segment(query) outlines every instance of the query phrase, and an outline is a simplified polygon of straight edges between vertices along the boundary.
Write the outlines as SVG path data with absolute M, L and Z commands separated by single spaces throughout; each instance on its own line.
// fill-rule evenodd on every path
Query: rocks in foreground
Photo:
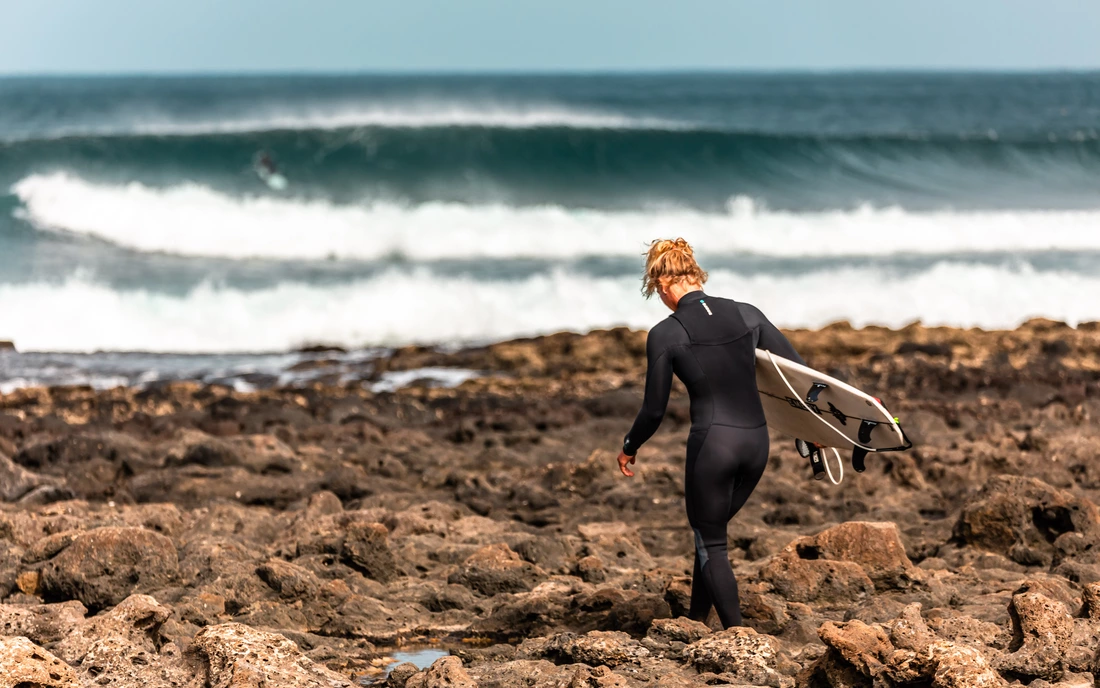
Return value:
M 867 473 L 849 476 L 841 489 L 815 482 L 787 439 L 773 436 L 769 471 L 730 528 L 730 554 L 739 578 L 747 628 L 724 631 L 686 619 L 693 549 L 682 502 L 683 441 L 690 419 L 683 395 L 674 392 L 665 424 L 641 455 L 633 481 L 616 475 L 613 449 L 639 402 L 645 337 L 627 331 L 546 337 L 450 354 L 415 348 L 398 352 L 379 367 L 456 364 L 494 372 L 454 390 L 420 388 L 376 395 L 357 386 L 278 389 L 244 395 L 224 387 L 177 383 L 142 390 L 24 389 L 0 400 L 0 657 L 24 671 L 5 676 L 0 685 L 172 686 L 347 685 L 361 674 L 378 675 L 388 649 L 431 641 L 455 653 L 426 671 L 404 664 L 389 685 L 700 686 L 704 685 L 909 686 L 1084 685 L 1098 673 L 1100 625 L 1100 330 L 1033 323 L 1011 333 L 833 328 L 791 335 L 812 364 L 870 390 L 891 388 L 890 402 L 919 444 L 909 453 L 869 457 Z

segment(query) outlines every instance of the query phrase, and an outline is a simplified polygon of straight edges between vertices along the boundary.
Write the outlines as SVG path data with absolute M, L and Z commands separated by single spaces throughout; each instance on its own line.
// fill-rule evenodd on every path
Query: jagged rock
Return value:
M 53 655 L 24 637 L 0 637 L 0 685 L 4 688 L 80 688 L 81 684 L 72 668 Z
M 90 618 L 74 628 L 54 648 L 59 656 L 76 667 L 79 678 L 86 684 L 94 684 L 106 677 L 110 680 L 110 685 L 122 688 L 142 688 L 152 681 L 169 685 L 191 685 L 193 675 L 182 663 L 179 648 L 161 635 L 161 628 L 171 615 L 172 611 L 148 595 L 132 595 L 112 609 Z
M 599 583 L 604 582 L 607 578 L 607 569 L 602 559 L 595 555 L 589 555 L 579 559 L 576 565 L 576 574 L 583 580 L 590 583 Z
M 110 498 L 120 491 L 125 474 L 136 472 L 150 465 L 147 448 L 143 443 L 128 435 L 112 431 L 67 436 L 43 441 L 25 447 L 13 457 L 15 463 L 58 480 L 64 479 L 65 486 L 83 498 L 94 499 Z
M 153 591 L 168 585 L 178 574 L 177 551 L 171 540 L 163 535 L 140 528 L 104 527 L 83 533 L 45 565 L 42 571 L 42 589 L 47 599 L 58 600 L 77 599 L 93 610 L 117 604 L 132 593 Z
M 24 554 L 23 550 L 17 546 L 7 541 L 0 541 L 0 599 L 4 598 L 16 587 Z
M 994 666 L 1002 673 L 1031 678 L 1059 679 L 1065 671 L 1065 660 L 1074 629 L 1073 620 L 1064 604 L 1034 592 L 1016 594 L 1012 600 L 1012 616 L 1014 632 L 1014 645 L 1020 645 L 1013 653 L 1003 655 L 994 662 Z
M 786 602 L 776 595 L 756 592 L 752 590 L 746 590 L 741 596 L 742 614 L 746 625 L 761 633 L 776 634 L 782 631 L 791 620 Z
M 408 662 L 404 662 L 393 668 L 386 680 L 385 684 L 386 688 L 405 688 L 409 679 L 420 671 L 416 665 Z
M 927 626 L 920 615 L 920 604 L 912 604 L 893 622 L 888 637 L 882 626 L 855 621 L 839 624 L 828 622 L 820 628 L 820 637 L 830 649 L 814 665 L 807 679 L 812 682 L 815 671 L 831 685 L 857 686 L 930 683 L 936 688 L 986 688 L 1006 685 L 1004 679 L 991 668 L 984 655 L 976 648 L 962 645 L 937 637 Z
M 789 544 L 779 553 L 770 559 L 759 574 L 762 581 L 769 583 L 776 592 L 789 602 L 842 602 L 847 606 L 874 593 L 874 585 L 860 564 L 852 561 L 834 560 L 823 557 L 824 550 L 816 544 L 815 538 L 801 538 Z
M 1077 533 L 1094 543 L 1100 535 L 1100 507 L 1065 490 L 1057 489 L 1037 479 L 1008 475 L 1000 475 L 992 478 L 982 489 L 976 498 L 965 506 L 955 526 L 955 537 L 962 542 L 1006 555 L 1013 560 L 1026 565 L 1049 565 L 1054 557 L 1054 541 L 1068 533 Z
M 824 623 L 818 631 L 823 642 L 837 652 L 839 656 L 865 676 L 876 678 L 885 668 L 885 662 L 895 649 L 886 633 L 880 626 L 870 626 L 857 620 L 837 624 L 831 621 Z
M 237 622 L 205 627 L 196 635 L 188 652 L 202 661 L 209 688 L 235 688 L 273 686 L 292 688 L 353 688 L 351 681 L 303 656 L 297 645 L 282 635 L 250 628 Z
M 543 647 L 541 655 L 560 663 L 577 663 L 595 666 L 602 665 L 612 667 L 628 664 L 637 664 L 641 660 L 649 656 L 650 652 L 627 634 L 615 631 L 593 631 L 582 635 L 564 633 L 553 636 Z
M 446 656 L 437 660 L 427 669 L 407 679 L 404 688 L 477 688 L 477 684 L 464 668 L 461 660 L 453 656 Z
M 343 554 L 348 563 L 361 571 L 368 577 L 383 583 L 391 582 L 401 574 L 387 540 L 388 532 L 385 526 L 379 523 L 352 522 L 348 527 L 343 544 Z
M 790 543 L 761 570 L 760 577 L 788 601 L 803 602 L 845 602 L 847 606 L 873 593 L 876 587 L 883 589 L 908 588 L 923 575 L 910 562 L 900 541 L 896 525 L 889 523 L 848 522 L 828 529 L 812 537 L 800 538 Z
M 0 452 L 0 501 L 12 502 L 21 499 L 37 488 L 47 485 L 57 486 L 56 480 L 34 473 L 19 465 Z
M 71 601 L 56 604 L 34 605 L 0 605 L 0 635 L 24 636 L 40 645 L 54 645 L 83 623 L 87 610 L 80 602 Z
M 910 604 L 892 624 L 889 640 L 899 649 L 890 656 L 886 676 L 898 683 L 910 683 L 931 678 L 933 688 L 992 688 L 1006 685 L 1006 681 L 991 667 L 984 654 L 976 648 L 941 639 L 929 629 L 920 614 L 920 604 Z
M 615 568 L 648 569 L 654 566 L 653 558 L 646 550 L 640 538 L 637 528 L 622 522 L 610 522 L 606 523 L 591 523 L 578 526 L 578 531 L 582 539 L 582 554 L 598 556 L 607 566 Z
M 646 636 L 652 639 L 690 644 L 695 642 L 712 633 L 711 629 L 706 624 L 683 617 L 660 619 L 654 621 Z
M 1091 582 L 1084 587 L 1083 594 L 1083 611 L 1089 619 L 1100 620 L 1100 582 Z
M 705 637 L 688 646 L 685 650 L 685 657 L 701 671 L 710 671 L 729 675 L 739 683 L 776 688 L 793 688 L 794 680 L 776 671 L 778 646 L 774 639 L 746 627 L 734 627 Z
M 449 583 L 463 585 L 483 595 L 492 595 L 500 593 L 512 593 L 531 590 L 538 581 L 547 575 L 539 568 L 523 560 L 504 543 L 483 547 L 466 559 L 458 570 L 447 579 Z
M 257 575 L 277 593 L 282 597 L 290 599 L 307 599 L 316 596 L 321 586 L 320 582 L 312 572 L 293 563 L 277 559 L 270 559 L 257 569 Z

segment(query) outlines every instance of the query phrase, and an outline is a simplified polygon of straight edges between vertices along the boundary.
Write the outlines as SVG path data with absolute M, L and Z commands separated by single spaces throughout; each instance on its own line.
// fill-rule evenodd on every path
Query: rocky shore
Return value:
M 451 389 L 414 384 L 395 393 L 373 393 L 360 384 L 240 391 L 185 382 L 99 392 L 86 388 L 28 389 L 0 397 L 0 686 L 215 687 L 348 686 L 365 679 L 408 688 L 495 686 L 915 686 L 1093 686 L 1100 660 L 1100 327 L 1034 320 L 1011 332 L 912 327 L 897 331 L 840 325 L 788 334 L 811 365 L 885 397 L 917 445 L 910 452 L 868 457 L 868 470 L 837 486 L 815 481 L 788 439 L 774 435 L 769 470 L 748 505 L 730 526 L 731 556 L 740 581 L 748 627 L 724 631 L 685 619 L 692 548 L 683 507 L 683 448 L 688 422 L 688 403 L 678 386 L 660 433 L 642 450 L 633 481 L 616 473 L 614 455 L 641 399 L 645 333 L 617 330 L 516 341 L 452 353 L 409 347 L 376 362 L 376 374 L 437 366 L 479 370 L 485 374 Z M 404 663 L 383 680 L 386 657 L 397 648 L 435 645 L 451 652 L 424 671 Z

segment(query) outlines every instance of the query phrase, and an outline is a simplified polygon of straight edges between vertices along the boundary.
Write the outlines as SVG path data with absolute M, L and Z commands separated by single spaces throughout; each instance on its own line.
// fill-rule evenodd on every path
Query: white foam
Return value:
M 1100 211 L 1057 211 L 911 212 L 896 208 L 804 213 L 770 211 L 756 206 L 750 199 L 733 199 L 725 213 L 706 213 L 674 208 L 618 212 L 566 209 L 558 206 L 522 207 L 437 203 L 409 206 L 380 202 L 356 205 L 266 197 L 234 197 L 194 183 L 159 190 L 137 183 L 114 185 L 93 183 L 66 173 L 27 176 L 11 188 L 24 205 L 19 211 L 39 228 L 86 235 L 138 251 L 210 257 L 292 259 L 377 259 L 398 254 L 412 259 L 613 256 L 638 256 L 647 242 L 657 237 L 684 236 L 694 243 L 701 255 L 743 253 L 773 256 L 823 256 L 913 254 L 945 255 L 957 252 L 1071 250 L 1100 250 Z
M 414 273 L 393 271 L 375 278 L 336 286 L 285 284 L 267 290 L 245 291 L 205 285 L 179 296 L 137 291 L 120 292 L 76 276 L 60 284 L 0 285 L 0 337 L 14 340 L 22 350 L 123 350 L 215 352 L 287 350 L 307 342 L 325 341 L 350 346 L 483 341 L 564 330 L 581 331 L 618 324 L 647 329 L 666 314 L 659 302 L 640 297 L 637 278 L 593 278 L 560 271 L 511 282 L 437 277 L 423 270 Z M 714 270 L 708 291 L 756 304 L 779 326 L 816 327 L 844 318 L 858 325 L 874 323 L 898 327 L 919 318 L 929 324 L 1010 328 L 1032 316 L 1044 316 L 1073 323 L 1100 319 L 1100 276 L 959 263 L 941 263 L 926 271 L 899 276 L 876 268 L 852 268 L 808 275 L 745 276 Z
M 182 119 L 177 115 L 153 111 L 116 113 L 106 122 L 57 126 L 48 132 L 48 138 L 87 135 L 116 136 L 136 135 L 187 136 L 207 134 L 225 134 L 290 130 L 328 130 L 365 127 L 396 128 L 481 127 L 516 129 L 559 127 L 581 129 L 644 129 L 671 130 L 691 128 L 690 124 L 652 117 L 636 117 L 598 110 L 549 105 L 476 104 L 455 102 L 424 101 L 385 105 L 356 103 L 319 107 L 263 106 L 252 110 L 212 117 Z
M 422 380 L 430 382 L 434 386 L 451 388 L 456 387 L 468 380 L 478 377 L 480 373 L 473 370 L 453 368 L 433 367 L 426 367 L 417 369 L 398 371 L 391 371 L 383 373 L 379 381 L 371 385 L 371 391 L 376 393 L 383 392 L 393 392 Z

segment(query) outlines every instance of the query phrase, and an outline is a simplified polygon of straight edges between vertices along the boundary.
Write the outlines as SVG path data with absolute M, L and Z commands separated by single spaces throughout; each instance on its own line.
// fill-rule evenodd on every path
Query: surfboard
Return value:
M 277 172 L 272 172 L 259 167 L 256 171 L 258 177 L 272 189 L 280 191 L 286 189 L 288 185 L 288 181 L 286 177 Z
M 901 427 L 900 421 L 888 411 L 880 400 L 840 380 L 767 351 L 756 349 L 756 372 L 757 384 L 768 425 L 782 433 L 801 440 L 834 449 L 838 460 L 840 451 L 851 452 L 853 467 L 862 473 L 866 453 L 905 450 L 912 446 Z M 839 483 L 825 464 L 825 469 L 834 483 Z M 815 477 L 822 476 L 814 464 Z

